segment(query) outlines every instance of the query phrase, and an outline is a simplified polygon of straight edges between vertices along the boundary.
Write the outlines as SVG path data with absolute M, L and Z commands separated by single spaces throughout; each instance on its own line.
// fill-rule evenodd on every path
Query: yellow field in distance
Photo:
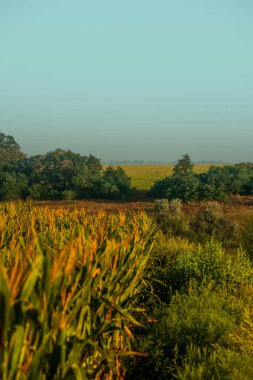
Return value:
M 142 165 L 134 164 L 128 165 L 120 165 L 125 171 L 127 175 L 131 178 L 131 182 L 132 186 L 138 189 L 143 190 L 147 190 L 151 188 L 155 181 L 159 180 L 171 175 L 174 165 L 172 164 L 140 164 Z M 195 164 L 194 167 L 194 172 L 198 173 L 202 173 L 208 171 L 209 167 L 215 165 L 205 164 Z M 221 164 L 216 166 L 222 166 Z

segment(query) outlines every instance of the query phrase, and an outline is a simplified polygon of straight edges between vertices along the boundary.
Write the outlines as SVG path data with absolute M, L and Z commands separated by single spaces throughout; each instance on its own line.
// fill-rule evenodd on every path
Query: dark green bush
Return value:
M 94 188 L 95 194 L 100 197 L 108 199 L 120 199 L 125 198 L 130 195 L 131 191 L 132 191 L 131 186 L 131 182 L 130 178 L 126 175 L 125 171 L 120 167 L 115 168 L 111 167 L 107 167 L 104 171 L 101 178 L 96 181 Z

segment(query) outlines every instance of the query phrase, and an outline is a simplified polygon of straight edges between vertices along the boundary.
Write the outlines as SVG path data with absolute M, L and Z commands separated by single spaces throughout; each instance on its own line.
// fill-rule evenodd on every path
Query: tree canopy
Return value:
M 178 160 L 178 161 L 174 167 L 172 176 L 174 177 L 177 176 L 188 175 L 193 173 L 193 169 L 194 165 L 191 162 L 190 156 L 188 154 L 184 154 L 182 158 Z
M 178 198 L 184 201 L 187 201 L 195 199 L 212 200 L 224 200 L 227 196 L 235 194 L 248 195 L 253 195 L 253 164 L 249 163 L 242 163 L 234 165 L 227 165 L 220 167 L 211 166 L 206 173 L 196 174 L 193 171 L 194 166 L 191 162 L 189 155 L 184 155 L 174 167 L 172 176 L 156 182 L 150 190 L 150 195 L 159 198 L 167 198 L 169 199 Z
M 92 155 L 81 155 L 70 150 L 56 149 L 45 154 L 27 157 L 21 150 L 19 145 L 13 137 L 0 132 L 0 199 L 7 200 L 30 197 L 37 200 L 55 199 L 76 199 L 91 198 L 120 199 L 128 197 L 132 191 L 130 179 L 121 167 L 114 168 L 110 166 L 105 169 L 102 167 L 100 159 Z M 189 155 L 185 153 L 174 166 L 172 175 L 156 182 L 150 190 L 149 195 L 158 198 L 165 198 L 169 199 L 178 198 L 184 201 L 196 199 L 202 200 L 221 200 L 232 194 L 253 195 L 253 163 L 242 163 L 234 165 L 226 165 L 222 167 L 212 166 L 206 173 L 198 174 L 194 173 L 194 166 Z
M 5 167 L 11 163 L 15 161 L 25 157 L 25 155 L 21 150 L 19 145 L 12 136 L 8 135 L 3 134 L 5 133 L 0 132 L 0 169 Z
M 6 136 L 2 133 L 0 134 L 1 142 L 0 147 L 4 164 L 0 167 L 0 198 L 6 200 L 30 197 L 34 199 L 72 199 L 93 198 L 97 197 L 106 198 L 122 198 L 128 195 L 131 191 L 130 180 L 126 175 L 122 168 L 115 168 L 111 167 L 104 170 L 99 159 L 92 155 L 86 156 L 73 152 L 70 150 L 56 149 L 43 155 L 38 155 L 27 157 L 22 153 L 19 146 L 12 136 Z

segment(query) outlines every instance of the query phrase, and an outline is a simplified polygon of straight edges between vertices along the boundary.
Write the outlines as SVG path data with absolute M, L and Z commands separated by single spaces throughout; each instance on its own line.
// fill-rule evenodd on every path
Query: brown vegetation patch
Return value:
M 153 206 L 153 202 L 149 201 L 130 202 L 122 201 L 112 201 L 98 200 L 94 201 L 88 200 L 78 200 L 74 201 L 40 201 L 35 204 L 39 206 L 44 206 L 50 208 L 56 208 L 79 209 L 83 209 L 89 212 L 104 211 L 114 212 L 115 211 L 130 211 L 147 210 Z
M 138 200 L 125 201 L 91 200 L 58 201 L 43 201 L 33 202 L 37 205 L 52 208 L 79 209 L 83 209 L 89 212 L 106 211 L 110 212 L 125 211 L 135 211 L 142 210 L 147 211 L 153 208 L 154 199 L 145 200 L 142 199 Z M 253 216 L 253 196 L 235 196 L 230 198 L 225 202 L 221 202 L 220 204 L 224 213 L 236 216 L 236 219 L 244 219 Z M 182 210 L 188 214 L 193 214 L 206 207 L 207 202 L 201 201 L 191 201 L 183 204 Z

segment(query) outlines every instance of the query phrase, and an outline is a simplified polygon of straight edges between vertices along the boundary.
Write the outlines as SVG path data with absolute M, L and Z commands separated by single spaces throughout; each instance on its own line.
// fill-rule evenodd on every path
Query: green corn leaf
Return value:
M 75 380 L 86 380 L 88 379 L 83 368 L 79 365 L 77 363 L 73 363 L 75 364 L 72 364 L 71 368 L 75 377 Z
M 52 337 L 52 333 L 48 333 L 44 340 L 38 348 L 34 356 L 32 363 L 31 362 L 30 372 L 28 376 L 27 380 L 31 380 L 40 379 L 40 374 L 44 367 L 44 362 L 46 355 L 47 352 L 50 352 L 50 341 Z
M 16 327 L 16 331 L 13 335 L 12 338 L 13 344 L 11 361 L 10 368 L 9 380 L 15 380 L 18 370 L 18 364 L 20 360 L 20 356 L 24 341 L 24 327 L 20 325 Z
M 2 350 L 5 334 L 7 333 L 8 327 L 7 327 L 9 319 L 10 301 L 10 291 L 8 281 L 0 267 L 0 352 Z
M 41 270 L 43 259 L 42 255 L 41 257 L 40 255 L 37 260 L 34 264 L 29 276 L 28 277 L 25 283 L 21 293 L 21 298 L 28 300 L 29 300 L 30 297 L 34 290 L 35 285 L 37 281 Z

